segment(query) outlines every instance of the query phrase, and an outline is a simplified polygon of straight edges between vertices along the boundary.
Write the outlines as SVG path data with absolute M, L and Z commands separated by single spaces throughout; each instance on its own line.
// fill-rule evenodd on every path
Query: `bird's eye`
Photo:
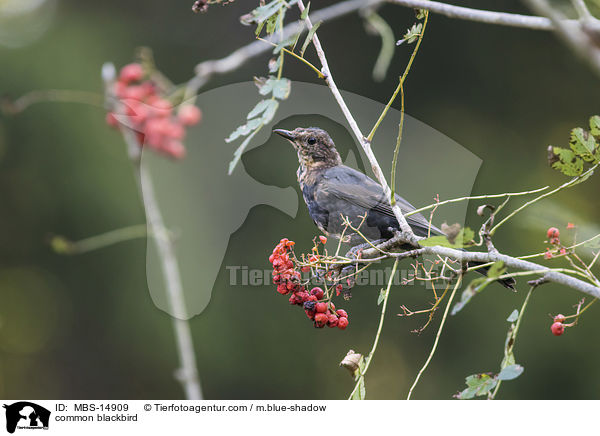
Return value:
M 316 143 L 316 139 L 313 137 L 309 137 L 307 141 L 309 145 L 314 145 Z

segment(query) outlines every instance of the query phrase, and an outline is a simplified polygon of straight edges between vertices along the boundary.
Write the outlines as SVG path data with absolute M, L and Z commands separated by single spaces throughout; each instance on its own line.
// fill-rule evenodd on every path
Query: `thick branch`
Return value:
M 371 248 L 363 251 L 360 260 L 374 258 L 380 259 L 389 258 L 398 258 L 415 257 L 425 255 L 437 255 L 467 262 L 480 262 L 485 263 L 490 262 L 503 261 L 507 267 L 524 271 L 538 271 L 543 276 L 545 280 L 563 285 L 587 294 L 596 298 L 600 298 L 600 288 L 591 284 L 562 273 L 554 271 L 547 267 L 535 263 L 520 259 L 496 252 L 473 252 L 463 251 L 441 246 L 435 246 L 431 247 L 424 247 L 400 253 L 391 253 L 381 256 L 381 251 Z M 389 251 L 402 244 L 401 239 L 394 238 L 381 245 L 378 248 Z
M 554 30 L 554 26 L 551 20 L 545 17 L 533 16 L 483 10 L 475 9 L 452 5 L 440 2 L 427 0 L 385 0 L 389 3 L 415 8 L 426 9 L 433 13 L 444 15 L 451 18 L 455 18 L 489 24 L 493 24 L 532 29 L 537 30 Z

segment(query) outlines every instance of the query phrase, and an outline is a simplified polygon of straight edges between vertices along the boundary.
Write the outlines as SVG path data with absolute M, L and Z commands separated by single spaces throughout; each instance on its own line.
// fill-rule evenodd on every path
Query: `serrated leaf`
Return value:
M 475 374 L 467 377 L 466 380 L 467 388 L 455 396 L 456 398 L 461 399 L 471 399 L 477 396 L 487 395 L 497 384 L 497 380 L 493 377 L 487 374 Z
M 419 24 L 413 24 L 413 26 L 409 29 L 407 29 L 407 31 L 403 38 L 408 44 L 410 44 L 416 41 L 419 37 L 422 30 L 423 24 L 421 23 L 417 23 Z
M 224 140 L 229 143 L 241 136 L 245 136 L 249 134 L 261 124 L 261 118 L 257 118 L 255 119 L 249 120 L 246 124 L 239 126 L 235 131 L 231 133 L 229 137 Z
M 517 321 L 517 320 L 519 316 L 519 312 L 516 308 L 515 310 L 513 310 L 507 319 L 508 322 L 513 322 Z
M 591 117 L 589 122 L 590 128 L 590 133 L 596 137 L 600 137 L 600 116 L 596 115 Z
M 280 103 L 275 100 L 267 100 L 269 101 L 269 105 L 263 113 L 262 117 L 262 121 L 264 124 L 268 124 L 273 118 L 278 108 L 279 104 Z
M 501 370 L 501 371 L 498 375 L 498 379 L 503 381 L 516 379 L 518 377 L 523 373 L 524 367 L 520 365 L 516 364 L 511 365 L 507 366 Z
M 558 159 L 557 161 L 552 164 L 552 168 L 557 170 L 568 176 L 579 176 L 583 171 L 583 160 L 577 156 L 575 154 L 572 150 L 562 148 L 558 147 L 553 147 L 552 150 Z
M 239 161 L 245 149 L 251 140 L 256 134 L 261 129 L 256 129 L 248 136 L 246 138 L 234 152 L 233 158 L 229 165 L 228 170 L 228 174 L 231 175 L 235 167 Z
M 569 144 L 573 152 L 587 162 L 595 162 L 597 158 L 593 155 L 598 145 L 594 137 L 586 131 L 581 128 L 576 128 L 571 131 L 571 135 Z
M 251 119 L 264 112 L 270 104 L 271 100 L 260 100 L 255 106 L 247 115 L 247 119 Z
M 378 298 L 377 303 L 378 307 L 385 299 L 386 295 L 386 291 L 385 289 L 381 289 Z
M 313 26 L 308 33 L 306 37 L 300 52 L 300 56 L 303 57 L 306 49 L 307 49 L 315 33 L 319 27 L 322 23 L 322 21 L 320 21 L 313 25 Z
M 272 91 L 274 97 L 281 100 L 286 99 L 289 95 L 291 88 L 291 81 L 286 78 L 282 78 L 273 80 L 272 85 Z

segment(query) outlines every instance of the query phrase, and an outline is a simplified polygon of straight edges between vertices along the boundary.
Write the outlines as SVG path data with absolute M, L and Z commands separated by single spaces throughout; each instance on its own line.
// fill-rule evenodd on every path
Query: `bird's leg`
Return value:
M 343 279 L 340 283 L 343 287 L 342 291 L 343 293 L 344 299 L 348 300 L 351 296 L 350 290 L 352 289 L 356 282 L 355 274 L 357 270 L 359 270 L 363 264 L 359 262 L 355 262 L 340 269 L 338 269 L 336 277 L 338 280 Z M 361 243 L 354 246 L 347 252 L 345 257 L 355 260 L 360 260 L 362 250 L 373 246 L 376 246 L 387 240 L 385 239 L 379 239 L 374 241 Z

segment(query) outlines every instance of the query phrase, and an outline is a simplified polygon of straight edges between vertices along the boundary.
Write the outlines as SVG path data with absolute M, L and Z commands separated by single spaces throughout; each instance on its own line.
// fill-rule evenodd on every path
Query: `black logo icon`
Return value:
M 51 412 L 43 407 L 31 402 L 22 401 L 7 405 L 2 405 L 6 410 L 6 428 L 9 433 L 14 433 L 17 428 L 22 429 L 48 429 L 50 416 Z

